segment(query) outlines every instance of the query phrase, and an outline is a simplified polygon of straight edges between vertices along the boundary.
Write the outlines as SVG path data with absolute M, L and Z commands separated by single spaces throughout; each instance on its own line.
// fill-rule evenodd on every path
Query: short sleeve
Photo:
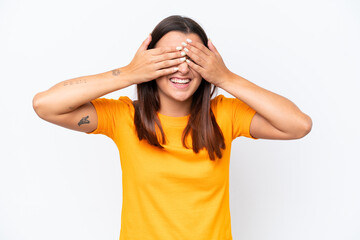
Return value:
M 131 100 L 127 97 L 121 97 L 117 100 L 113 99 L 102 98 L 98 98 L 91 101 L 91 102 L 95 108 L 97 114 L 98 122 L 97 128 L 93 131 L 86 134 L 102 134 L 114 139 L 117 124 L 120 120 L 121 116 L 124 116 L 129 109 L 129 104 L 131 104 Z
M 217 105 L 221 108 L 221 112 L 229 116 L 231 124 L 232 132 L 232 138 L 234 139 L 238 137 L 242 136 L 254 139 L 258 139 L 250 135 L 250 128 L 251 122 L 256 112 L 256 111 L 242 101 L 236 98 L 228 98 L 222 95 L 219 95 L 217 101 L 218 101 Z

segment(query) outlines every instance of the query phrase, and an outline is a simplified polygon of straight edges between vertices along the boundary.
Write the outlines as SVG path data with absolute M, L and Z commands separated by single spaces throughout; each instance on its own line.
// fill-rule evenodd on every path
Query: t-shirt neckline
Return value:
M 162 124 L 174 126 L 184 126 L 184 128 L 187 124 L 190 116 L 190 114 L 186 115 L 187 116 L 176 117 L 164 115 L 158 112 L 157 113 L 159 118 Z

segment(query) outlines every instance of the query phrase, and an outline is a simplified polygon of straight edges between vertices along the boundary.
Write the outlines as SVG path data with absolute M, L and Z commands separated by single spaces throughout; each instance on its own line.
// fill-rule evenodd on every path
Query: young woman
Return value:
M 230 71 L 225 65 L 220 55 L 199 24 L 189 18 L 178 16 L 170 16 L 159 23 L 139 48 L 131 62 L 126 66 L 100 74 L 80 77 L 61 82 L 46 91 L 36 94 L 33 100 L 33 105 L 36 112 L 42 119 L 67 128 L 93 134 L 103 134 L 113 139 L 119 149 L 122 170 L 123 198 L 120 239 L 193 240 L 232 240 L 229 204 L 229 167 L 231 143 L 233 139 L 242 136 L 257 139 L 295 139 L 303 137 L 311 130 L 312 122 L 310 117 L 305 114 L 293 103 L 285 98 L 258 86 Z M 133 101 L 126 97 L 121 97 L 117 100 L 101 98 L 105 94 L 127 87 L 137 83 L 138 101 Z M 216 87 L 220 87 L 236 98 L 227 98 L 222 95 L 211 98 Z

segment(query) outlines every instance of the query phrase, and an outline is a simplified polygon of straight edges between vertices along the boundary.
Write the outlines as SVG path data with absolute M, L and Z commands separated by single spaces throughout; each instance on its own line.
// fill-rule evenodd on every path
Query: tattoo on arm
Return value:
M 112 70 L 112 75 L 115 76 L 116 76 L 120 75 L 121 71 L 119 69 L 116 69 Z
M 68 80 L 63 82 L 63 86 L 73 85 L 76 84 L 80 84 L 87 83 L 86 79 L 78 79 L 76 80 Z
M 78 123 L 78 127 L 79 126 L 82 124 L 88 124 L 91 122 L 88 120 L 89 116 L 85 116 L 87 117 L 83 117 Z

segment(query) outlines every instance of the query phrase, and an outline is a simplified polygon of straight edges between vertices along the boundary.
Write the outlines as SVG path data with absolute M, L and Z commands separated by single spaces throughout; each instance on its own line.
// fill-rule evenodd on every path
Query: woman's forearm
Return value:
M 312 124 L 311 118 L 300 110 L 295 104 L 286 98 L 262 88 L 251 82 L 233 73 L 225 80 L 220 87 L 245 103 L 251 107 L 264 118 L 273 126 L 284 133 L 292 133 L 296 134 L 296 131 L 302 131 L 302 129 L 308 129 Z
M 99 74 L 79 77 L 63 81 L 46 90 L 35 95 L 33 102 L 34 108 L 39 115 L 59 115 L 70 112 L 82 105 L 92 100 L 117 90 L 130 86 L 131 84 L 124 71 L 124 67 Z

